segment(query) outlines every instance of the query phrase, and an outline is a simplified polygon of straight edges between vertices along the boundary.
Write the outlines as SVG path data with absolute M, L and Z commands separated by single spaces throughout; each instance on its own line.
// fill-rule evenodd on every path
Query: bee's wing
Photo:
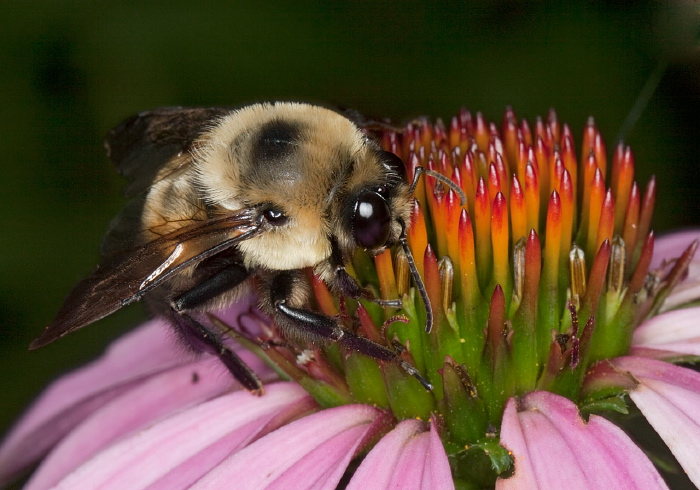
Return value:
M 100 319 L 130 303 L 139 300 L 144 294 L 161 284 L 173 274 L 182 268 L 205 259 L 239 242 L 257 235 L 266 229 L 257 209 L 245 209 L 230 215 L 193 224 L 128 251 L 105 256 L 101 263 L 89 277 L 78 283 L 68 296 L 54 320 L 31 345 L 29 349 L 35 349 Z
M 145 191 L 152 185 L 165 166 L 171 164 L 173 171 L 186 166 L 191 162 L 193 145 L 205 132 L 213 127 L 220 118 L 233 110 L 225 107 L 201 108 L 166 107 L 140 113 L 129 118 L 109 132 L 104 143 L 108 156 L 119 172 L 130 181 L 125 191 L 127 196 L 132 196 Z
M 148 190 L 156 181 L 187 169 L 193 161 L 194 148 L 205 133 L 216 125 L 220 118 L 231 112 L 230 108 L 217 107 L 213 108 L 198 108 L 166 107 L 140 113 L 129 118 L 109 132 L 105 140 L 105 146 L 108 156 L 118 171 L 129 180 L 124 193 L 132 198 L 119 215 L 113 219 L 102 242 L 101 251 L 104 255 L 131 248 L 140 241 L 140 225 Z

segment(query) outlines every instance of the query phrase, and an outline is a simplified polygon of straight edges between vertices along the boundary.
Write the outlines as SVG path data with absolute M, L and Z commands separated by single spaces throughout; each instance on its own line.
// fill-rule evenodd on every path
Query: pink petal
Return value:
M 410 439 L 404 447 L 396 464 L 390 483 L 386 488 L 415 489 L 420 489 L 424 478 L 425 462 L 425 455 L 429 451 L 430 443 L 429 434 L 424 432 Z
M 150 377 L 120 396 L 110 401 L 90 415 L 56 446 L 34 474 L 27 488 L 45 488 L 56 482 L 94 454 L 115 440 L 153 423 L 175 412 L 205 401 L 232 390 L 236 385 L 233 379 L 217 359 L 208 357 L 202 361 L 178 367 Z
M 700 297 L 700 254 L 696 253 L 695 259 L 689 264 L 686 277 L 680 281 L 665 300 L 660 311 L 667 311 L 697 301 Z
M 426 432 L 426 424 L 420 421 L 411 419 L 400 422 L 394 429 L 381 439 L 365 458 L 353 476 L 347 490 L 371 488 L 423 488 L 430 489 L 434 488 L 447 489 L 455 488 L 448 460 L 440 437 L 436 430 L 434 421 L 431 421 L 430 432 Z
M 687 249 L 694 240 L 700 239 L 700 229 L 693 229 L 672 233 L 659 237 L 655 237 L 653 257 L 650 266 L 650 270 L 657 268 L 666 260 L 677 258 Z M 695 257 L 696 262 L 699 257 Z
M 168 328 L 164 322 L 156 320 L 147 323 L 113 343 L 101 358 L 76 371 L 62 377 L 53 383 L 34 403 L 4 441 L 0 449 L 0 482 L 37 460 L 64 435 L 96 408 L 122 393 L 144 377 L 193 360 L 191 356 L 185 355 L 182 348 L 169 338 Z
M 422 489 L 429 489 L 438 488 L 448 490 L 454 488 L 454 483 L 448 459 L 441 439 L 436 427 L 436 421 L 433 415 L 431 420 L 429 452 L 426 455 L 426 463 Z
M 306 488 L 336 488 L 350 461 L 365 445 L 385 427 L 388 416 L 379 410 L 365 405 L 348 405 L 324 410 L 296 421 L 267 435 L 229 458 L 199 481 L 193 488 L 204 489 L 230 487 L 233 481 L 237 489 Z
M 500 441 L 502 445 L 508 449 L 513 459 L 514 469 L 513 475 L 507 479 L 497 479 L 496 489 L 511 489 L 516 490 L 521 488 L 526 489 L 537 488 L 537 481 L 533 459 L 530 457 L 529 450 L 524 427 L 522 426 L 526 421 L 521 419 L 518 414 L 517 402 L 514 398 L 510 398 L 507 403 L 502 420 Z
M 661 311 L 667 311 L 700 299 L 700 253 L 696 253 L 688 267 L 687 277 L 682 280 L 669 295 L 662 306 Z M 650 271 L 662 265 L 666 261 L 679 257 L 693 241 L 700 239 L 700 230 L 696 229 L 671 234 L 655 239 L 654 250 L 654 256 L 651 263 Z
M 585 488 L 585 476 L 574 455 L 557 429 L 545 416 L 535 410 L 518 413 L 513 402 L 509 413 L 504 415 L 501 431 L 501 443 L 513 453 L 515 468 L 514 476 L 506 480 L 498 479 L 496 489 L 540 488 L 544 489 L 555 488 Z M 517 435 L 511 440 L 511 432 Z
M 292 383 L 276 383 L 268 386 L 264 397 L 256 397 L 241 391 L 228 394 L 194 406 L 139 432 L 135 433 L 100 452 L 61 481 L 55 488 L 60 489 L 90 488 L 139 489 L 154 485 L 164 488 L 159 482 L 167 481 L 169 488 L 185 488 L 232 452 L 247 444 L 262 431 L 270 429 L 269 423 L 275 421 L 275 426 L 284 420 L 309 410 L 314 404 L 303 389 Z M 170 471 L 177 471 L 180 476 L 186 475 L 190 479 L 167 479 Z M 189 465 L 192 460 L 198 464 Z M 280 419 L 280 413 L 286 415 Z M 189 464 L 183 469 L 183 463 Z
M 700 356 L 700 307 L 693 307 L 665 313 L 654 317 L 640 325 L 634 332 L 633 340 L 632 355 L 641 354 L 643 349 L 650 349 L 685 354 Z
M 534 392 L 521 399 L 521 411 L 517 412 L 515 400 L 511 399 L 506 407 L 501 432 L 501 443 L 512 451 L 515 463 L 515 473 L 511 478 L 497 480 L 497 488 L 537 488 L 544 489 L 555 488 L 580 489 L 603 488 L 629 489 L 644 488 L 666 488 L 664 481 L 644 454 L 628 437 L 623 431 L 602 417 L 592 415 L 587 424 L 579 415 L 575 404 L 565 398 L 546 392 Z
M 348 485 L 348 490 L 364 489 L 373 486 L 377 488 L 388 488 L 391 479 L 396 470 L 396 466 L 406 445 L 426 429 L 425 423 L 414 419 L 410 419 L 401 422 L 390 432 L 380 440 L 364 459 Z
M 14 476 L 39 459 L 64 436 L 96 410 L 111 400 L 128 392 L 149 377 L 177 367 L 195 362 L 196 357 L 176 342 L 168 324 L 161 320 L 153 320 L 136 329 L 114 342 L 99 359 L 54 381 L 33 404 L 0 445 L 0 484 L 11 481 Z M 270 379 L 271 369 L 246 352 L 241 355 L 260 376 Z M 232 315 L 250 308 L 253 297 L 243 299 L 230 308 L 227 314 Z
M 610 361 L 616 368 L 631 372 L 639 382 L 639 386 L 629 393 L 630 397 L 667 445 L 694 484 L 700 486 L 700 405 L 700 373 L 692 370 L 652 359 L 633 357 L 621 357 Z
M 165 490 L 188 489 L 195 483 L 229 456 L 246 445 L 285 424 L 302 416 L 318 409 L 316 402 L 310 397 L 305 397 L 300 400 L 291 404 L 280 410 L 272 417 L 268 417 L 265 424 L 265 419 L 261 418 L 240 429 L 238 434 L 232 434 L 223 438 L 183 463 L 155 483 L 149 486 L 149 490 Z

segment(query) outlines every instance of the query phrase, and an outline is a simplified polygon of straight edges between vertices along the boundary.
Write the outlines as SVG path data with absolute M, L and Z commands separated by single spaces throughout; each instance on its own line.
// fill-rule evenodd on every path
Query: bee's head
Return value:
M 380 182 L 369 179 L 365 185 L 360 186 L 351 195 L 347 225 L 355 245 L 364 248 L 372 255 L 380 254 L 384 249 L 399 243 L 404 253 L 413 280 L 426 308 L 426 331 L 430 332 L 433 321 L 432 307 L 423 282 L 414 261 L 406 240 L 405 231 L 410 219 L 412 198 L 419 171 L 414 177 L 414 182 L 409 186 L 406 180 L 406 168 L 402 160 L 392 153 L 379 150 L 378 155 L 381 165 L 375 165 L 381 175 Z M 447 185 L 454 186 L 447 178 L 439 176 Z
M 408 207 L 410 196 L 405 180 L 406 171 L 404 164 L 399 157 L 389 152 L 382 151 L 379 156 L 384 173 L 381 182 L 373 181 L 357 189 L 351 196 L 349 208 L 350 212 L 347 216 L 349 230 L 356 245 L 370 251 L 381 251 L 386 247 L 395 244 L 399 237 L 404 223 L 408 220 Z
M 222 214 L 245 208 L 259 208 L 267 225 L 267 232 L 238 245 L 248 265 L 276 269 L 297 269 L 317 265 L 331 256 L 331 243 L 337 243 L 346 258 L 357 246 L 375 254 L 397 243 L 410 216 L 411 191 L 405 180 L 405 167 L 400 158 L 381 149 L 377 142 L 366 136 L 353 122 L 333 111 L 308 105 L 282 103 L 273 105 L 255 105 L 236 112 L 219 121 L 196 159 L 197 180 L 207 202 Z

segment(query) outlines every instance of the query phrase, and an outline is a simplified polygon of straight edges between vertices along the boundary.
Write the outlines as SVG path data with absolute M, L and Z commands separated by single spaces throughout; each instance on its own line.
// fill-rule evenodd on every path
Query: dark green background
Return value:
M 594 114 L 609 148 L 650 75 L 660 66 L 666 67 L 663 78 L 628 137 L 637 157 L 639 181 L 645 183 L 653 172 L 659 176 L 659 197 L 655 222 L 657 231 L 698 223 L 699 193 L 700 62 L 690 54 L 697 32 L 697 6 L 686 8 L 655 2 L 630 2 L 622 7 L 593 2 L 572 3 L 480 2 L 477 7 L 454 2 L 379 2 L 325 3 L 305 1 L 271 3 L 155 1 L 94 2 L 87 1 L 5 1 L 0 8 L 0 326 L 0 430 L 4 429 L 49 379 L 97 354 L 110 339 L 142 317 L 140 307 L 132 307 L 39 351 L 27 352 L 27 345 L 49 322 L 72 285 L 95 266 L 100 236 L 122 205 L 121 182 L 103 156 L 102 136 L 123 118 L 138 111 L 164 105 L 237 105 L 253 101 L 283 99 L 314 101 L 354 108 L 367 115 L 405 120 L 418 115 L 449 117 L 464 105 L 500 122 L 504 107 L 509 104 L 530 121 L 553 106 L 579 137 L 587 117 Z

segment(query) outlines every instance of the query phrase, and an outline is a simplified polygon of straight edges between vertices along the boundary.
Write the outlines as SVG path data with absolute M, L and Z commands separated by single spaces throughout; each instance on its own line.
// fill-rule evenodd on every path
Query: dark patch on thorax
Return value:
M 262 167 L 267 166 L 277 166 L 288 160 L 295 152 L 299 146 L 299 142 L 302 129 L 301 124 L 292 121 L 276 119 L 265 123 L 258 131 L 252 147 L 252 156 L 257 165 Z
M 304 140 L 308 137 L 305 133 L 309 129 L 303 122 L 285 119 L 275 119 L 266 122 L 251 133 L 247 160 L 241 176 L 241 184 L 260 191 L 264 189 L 276 189 L 276 193 L 299 185 L 303 176 L 306 157 Z M 281 193 L 275 197 L 284 199 Z

